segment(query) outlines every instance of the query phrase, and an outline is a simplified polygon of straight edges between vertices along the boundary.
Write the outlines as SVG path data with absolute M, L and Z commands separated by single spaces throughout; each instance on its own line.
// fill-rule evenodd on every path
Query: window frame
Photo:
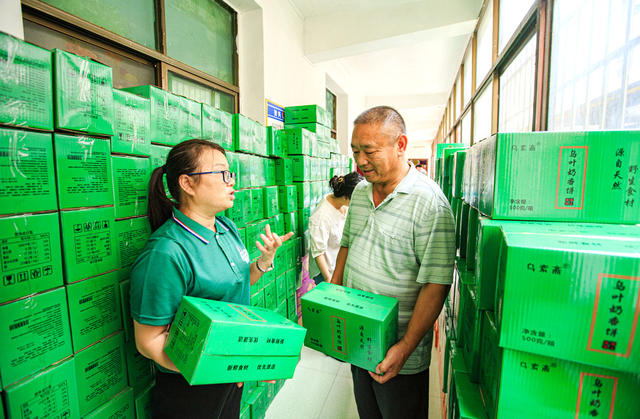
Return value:
M 165 12 L 164 0 L 155 0 L 156 22 L 156 41 L 157 49 L 152 49 L 48 4 L 38 0 L 21 0 L 23 19 L 107 50 L 113 53 L 155 68 L 155 85 L 168 91 L 168 72 L 171 71 L 195 82 L 234 96 L 234 106 L 235 112 L 239 112 L 239 98 L 240 90 L 238 85 L 229 83 L 166 55 L 166 29 L 164 16 Z M 234 70 L 234 80 L 238 84 L 238 60 L 236 40 L 238 31 L 237 14 L 233 9 L 221 0 L 214 0 L 231 13 L 233 18 L 234 38 L 233 60 Z

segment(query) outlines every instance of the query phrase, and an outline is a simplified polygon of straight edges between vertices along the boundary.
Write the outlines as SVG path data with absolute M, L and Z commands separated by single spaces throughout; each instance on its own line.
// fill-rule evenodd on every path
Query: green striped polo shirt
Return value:
M 344 286 L 397 298 L 399 302 L 398 339 L 405 335 L 421 286 L 427 283 L 452 284 L 455 253 L 455 229 L 453 215 L 449 204 L 436 182 L 417 171 L 412 164 L 409 172 L 390 194 L 376 208 L 373 203 L 372 184 L 365 181 L 358 184 L 353 193 L 344 228 L 341 246 L 349 248 L 343 279 Z M 400 373 L 413 374 L 423 371 L 429 367 L 433 332 L 431 328 L 408 359 Z

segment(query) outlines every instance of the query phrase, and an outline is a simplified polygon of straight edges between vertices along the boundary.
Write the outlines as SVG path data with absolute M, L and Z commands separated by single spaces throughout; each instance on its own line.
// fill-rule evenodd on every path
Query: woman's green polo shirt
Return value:
M 247 250 L 241 240 L 236 226 L 230 219 L 220 216 L 216 217 L 216 233 L 189 218 L 175 208 L 172 217 L 152 234 L 142 252 L 132 266 L 130 295 L 131 315 L 138 323 L 158 326 L 171 324 L 183 296 L 191 296 L 242 304 L 250 305 L 250 262 Z

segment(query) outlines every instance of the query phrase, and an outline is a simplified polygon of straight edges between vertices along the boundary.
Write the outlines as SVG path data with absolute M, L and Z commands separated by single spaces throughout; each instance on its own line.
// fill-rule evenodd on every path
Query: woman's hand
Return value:
M 260 250 L 261 254 L 258 260 L 258 262 L 261 268 L 266 269 L 272 265 L 277 249 L 285 242 L 291 238 L 294 233 L 290 232 L 281 237 L 277 234 L 271 232 L 270 224 L 267 224 L 265 228 L 265 233 L 260 235 L 261 240 L 264 242 L 264 246 L 260 241 L 256 241 L 256 247 Z

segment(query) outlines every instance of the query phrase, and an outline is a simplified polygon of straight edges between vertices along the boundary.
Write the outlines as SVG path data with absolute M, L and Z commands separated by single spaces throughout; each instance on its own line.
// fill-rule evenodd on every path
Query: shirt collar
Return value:
M 417 170 L 412 162 L 408 161 L 410 168 L 407 173 L 394 189 L 383 201 L 383 203 L 389 200 L 394 198 L 399 193 L 407 194 L 410 193 L 417 179 L 416 176 L 421 174 Z M 366 186 L 367 192 L 371 205 L 373 205 L 373 184 L 368 182 Z
M 214 239 L 216 233 L 198 223 L 184 214 L 176 208 L 173 208 L 172 218 L 174 222 L 186 231 L 204 243 L 207 244 Z M 217 232 L 221 234 L 225 233 L 230 230 L 220 221 L 219 217 L 216 217 L 216 221 L 215 223 Z

